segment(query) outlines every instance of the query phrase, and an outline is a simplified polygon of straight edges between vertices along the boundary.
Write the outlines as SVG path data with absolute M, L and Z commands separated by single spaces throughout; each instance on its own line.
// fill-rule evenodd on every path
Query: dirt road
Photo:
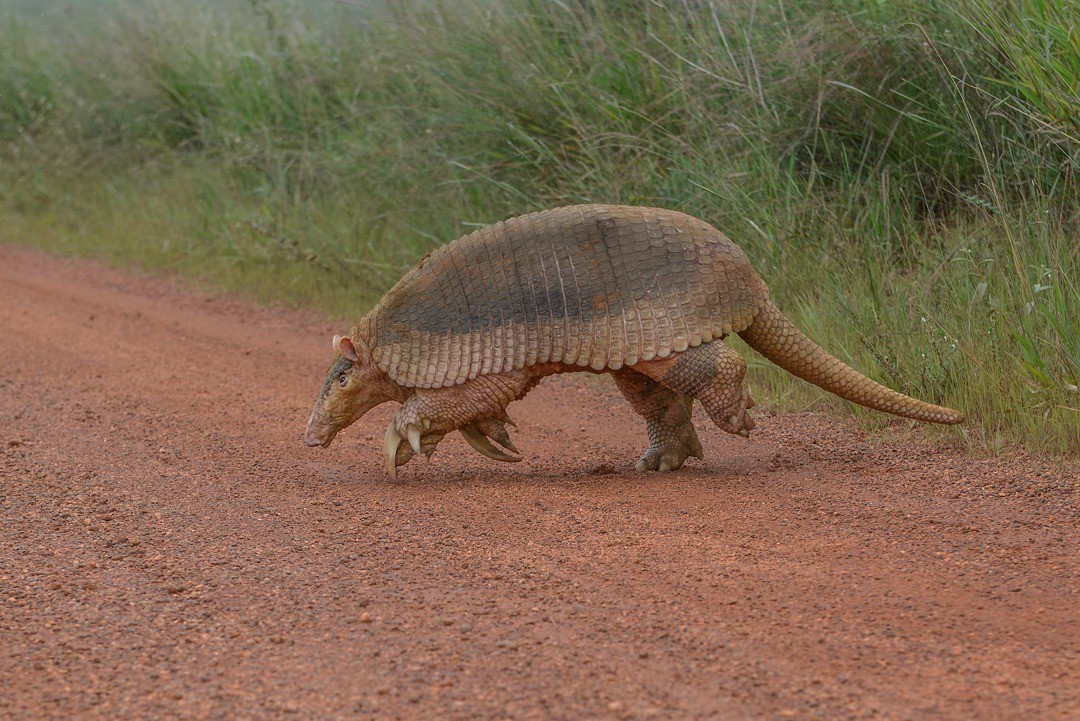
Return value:
M 201 296 L 168 283 L 0 246 L 0 718 L 768 719 L 779 718 L 1078 719 L 1077 516 L 1074 472 L 1036 458 L 982 460 L 927 445 L 909 422 L 898 423 L 882 438 L 812 415 L 757 416 L 759 429 L 749 442 L 698 423 L 708 458 L 674 474 L 637 474 L 631 469 L 644 443 L 643 425 L 607 382 L 554 378 L 512 407 L 523 464 L 499 465 L 448 438 L 431 464 L 410 463 L 390 485 L 381 472 L 380 439 L 393 408 L 379 408 L 327 449 L 306 449 L 299 438 L 329 355 L 332 325 L 313 316 Z

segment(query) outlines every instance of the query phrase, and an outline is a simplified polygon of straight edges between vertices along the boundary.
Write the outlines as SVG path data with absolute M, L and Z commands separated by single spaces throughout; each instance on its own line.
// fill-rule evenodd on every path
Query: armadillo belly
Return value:
M 453 385 L 484 374 L 504 372 L 539 363 L 556 362 L 598 370 L 613 369 L 673 353 L 748 327 L 766 293 L 743 252 L 718 231 L 702 221 L 678 212 L 636 207 L 585 205 L 559 208 L 521 216 L 483 228 L 439 248 L 413 267 L 364 320 L 376 364 L 400 385 L 428 388 Z

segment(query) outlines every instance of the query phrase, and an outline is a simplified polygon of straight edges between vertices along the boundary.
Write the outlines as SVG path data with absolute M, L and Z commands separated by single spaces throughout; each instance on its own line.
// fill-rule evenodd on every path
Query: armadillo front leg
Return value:
M 505 410 L 507 405 L 524 394 L 535 382 L 533 370 L 527 368 L 502 374 L 482 376 L 459 385 L 434 389 L 418 389 L 404 402 L 387 429 L 384 447 L 387 474 L 396 479 L 396 467 L 408 462 L 415 454 L 422 453 L 429 457 L 446 434 L 458 429 L 476 450 L 496 460 L 521 461 L 520 457 L 507 454 L 492 444 L 491 439 L 508 450 L 517 452 L 504 425 L 510 422 Z
M 717 426 L 730 433 L 747 437 L 755 425 L 747 410 L 756 404 L 743 381 L 746 369 L 745 359 L 718 340 L 699 345 L 665 359 L 640 363 L 634 368 L 668 387 L 697 399 Z
M 650 442 L 649 447 L 637 464 L 637 470 L 675 470 L 682 466 L 689 456 L 703 459 L 703 450 L 691 420 L 693 399 L 633 370 L 627 369 L 613 373 L 617 386 L 636 412 L 645 418 Z

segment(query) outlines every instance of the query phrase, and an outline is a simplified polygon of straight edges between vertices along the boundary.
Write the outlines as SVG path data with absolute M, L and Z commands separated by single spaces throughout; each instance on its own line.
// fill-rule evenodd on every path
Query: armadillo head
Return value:
M 361 339 L 335 335 L 333 343 L 338 354 L 330 366 L 308 422 L 304 437 L 305 445 L 328 447 L 339 431 L 355 422 L 373 407 L 393 398 L 395 394 L 387 386 L 388 380 L 372 362 L 368 345 Z

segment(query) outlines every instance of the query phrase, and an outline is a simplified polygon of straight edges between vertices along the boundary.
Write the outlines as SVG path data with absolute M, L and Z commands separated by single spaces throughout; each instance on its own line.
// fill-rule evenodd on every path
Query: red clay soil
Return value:
M 316 316 L 201 295 L 166 282 L 6 247 L 0 252 L 0 718 L 759 719 L 1080 719 L 1076 469 L 1035 457 L 980 459 L 930 444 L 906 420 L 874 434 L 829 416 L 756 414 L 758 429 L 749 442 L 698 422 L 707 458 L 670 475 L 632 471 L 645 442 L 644 427 L 609 383 L 574 376 L 551 379 L 511 409 L 525 462 L 501 465 L 477 455 L 458 437 L 445 441 L 431 463 L 410 462 L 393 485 L 383 475 L 380 446 L 392 406 L 378 408 L 326 449 L 305 448 L 300 437 L 331 352 L 332 324 Z

